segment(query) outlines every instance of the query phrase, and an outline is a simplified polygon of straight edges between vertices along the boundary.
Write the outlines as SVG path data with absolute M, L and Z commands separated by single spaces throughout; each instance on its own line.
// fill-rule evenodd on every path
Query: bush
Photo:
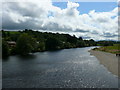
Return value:
M 9 56 L 9 47 L 7 43 L 3 38 L 2 41 L 2 56 L 3 58 Z
M 25 33 L 24 33 L 21 35 L 20 36 L 17 41 L 16 49 L 18 54 L 23 55 L 25 55 L 35 50 L 36 46 L 36 40 L 27 34 Z

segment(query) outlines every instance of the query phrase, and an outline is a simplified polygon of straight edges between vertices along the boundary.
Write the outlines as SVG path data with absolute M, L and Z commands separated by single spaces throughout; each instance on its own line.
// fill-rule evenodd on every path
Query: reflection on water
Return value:
M 118 86 L 118 78 L 107 70 L 104 66 L 100 64 L 96 57 L 89 55 L 91 54 L 87 51 L 94 47 L 88 47 L 86 48 L 81 48 L 67 49 L 55 51 L 38 52 L 26 57 L 14 56 L 9 57 L 6 62 L 3 59 L 3 88 L 22 88 L 20 87 L 27 88 L 104 88 L 102 87 L 109 88 L 117 88 Z
M 9 59 L 9 57 L 5 57 L 1 60 L 6 61 L 10 60 Z
M 21 60 L 28 60 L 32 59 L 32 60 L 36 58 L 36 55 L 32 54 L 27 54 L 29 55 L 23 55 L 25 56 L 20 55 L 16 55 L 15 57 L 16 57 Z M 3 61 L 7 61 L 10 60 L 10 57 L 5 57 L 4 56 Z M 14 57 L 14 56 L 13 56 L 13 57 Z
M 17 57 L 21 60 L 28 60 L 32 59 L 32 60 L 36 58 L 36 55 L 32 54 L 28 54 L 30 55 L 23 56 L 19 56 Z

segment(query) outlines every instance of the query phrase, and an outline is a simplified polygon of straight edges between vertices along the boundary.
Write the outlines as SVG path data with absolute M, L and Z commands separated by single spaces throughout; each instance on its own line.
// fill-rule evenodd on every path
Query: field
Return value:
M 120 53 L 120 44 L 115 44 L 112 46 L 105 46 L 98 48 L 94 48 L 94 50 L 98 50 L 107 52 L 115 54 L 118 53 Z

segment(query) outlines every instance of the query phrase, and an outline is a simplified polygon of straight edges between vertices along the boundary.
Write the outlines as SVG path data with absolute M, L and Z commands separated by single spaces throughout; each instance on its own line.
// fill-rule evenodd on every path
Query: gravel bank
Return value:
M 100 51 L 90 50 L 90 53 L 95 56 L 96 56 L 96 57 L 100 62 L 102 64 L 106 67 L 109 71 L 118 76 L 120 76 L 120 74 L 118 74 L 118 59 L 120 58 L 115 56 L 117 55 L 109 53 Z

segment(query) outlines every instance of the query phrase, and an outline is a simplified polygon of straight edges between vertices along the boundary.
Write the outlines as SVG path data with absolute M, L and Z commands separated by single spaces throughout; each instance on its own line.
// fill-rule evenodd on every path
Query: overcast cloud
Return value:
M 77 7 L 80 7 L 80 4 L 76 3 L 70 2 L 67 3 L 67 8 L 63 9 L 60 8 L 52 5 L 52 3 L 50 0 L 46 0 L 43 2 L 5 2 L 3 3 L 2 16 L 2 25 L 3 29 L 11 30 L 15 30 L 31 29 L 43 31 L 57 32 L 62 33 L 67 33 L 73 35 L 73 34 L 79 37 L 80 36 L 84 37 L 84 38 L 88 39 L 92 38 L 96 40 L 106 40 L 104 39 L 111 40 L 117 40 L 118 38 L 118 7 L 117 7 L 112 10 L 108 12 L 96 12 L 95 10 L 91 10 L 88 14 L 80 14 L 81 10 L 80 13 L 77 9 Z

